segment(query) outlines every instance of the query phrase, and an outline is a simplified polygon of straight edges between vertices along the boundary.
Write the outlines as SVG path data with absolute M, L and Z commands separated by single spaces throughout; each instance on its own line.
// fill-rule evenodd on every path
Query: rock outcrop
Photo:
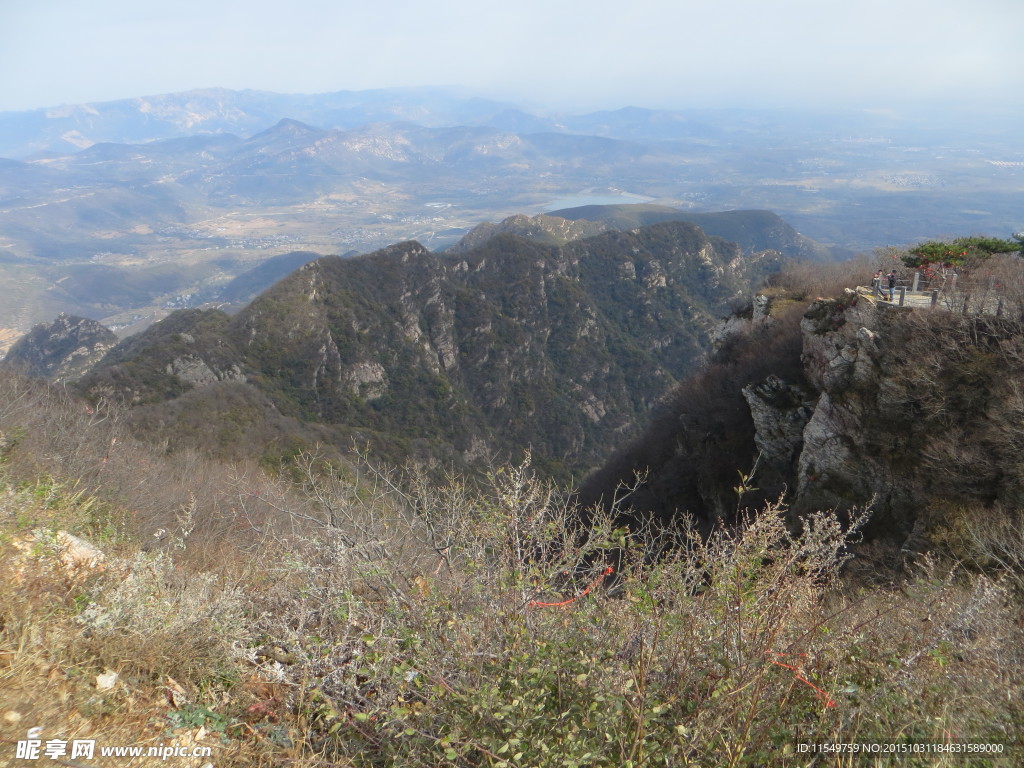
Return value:
M 998 506 L 1012 508 L 1024 503 L 1024 467 L 1019 460 L 1020 435 L 1024 435 L 1024 412 L 1017 383 L 1024 372 L 1024 337 L 1019 321 L 983 316 L 968 317 L 939 310 L 905 310 L 849 293 L 841 299 L 815 302 L 803 318 L 804 360 L 807 377 L 822 394 L 804 431 L 796 478 L 795 509 L 804 510 L 831 507 L 873 506 L 872 532 L 900 541 L 906 551 L 917 551 L 934 531 L 947 527 L 949 509 Z
M 800 385 L 787 383 L 775 375 L 770 375 L 764 381 L 744 387 L 741 391 L 749 406 L 755 429 L 754 441 L 763 462 L 781 472 L 791 472 L 804 444 L 804 432 L 815 411 L 818 398 L 815 393 Z
M 687 383 L 670 397 L 645 435 L 621 452 L 582 486 L 581 497 L 589 503 L 606 497 L 614 487 L 646 471 L 646 481 L 632 493 L 636 511 L 654 514 L 666 520 L 687 511 L 709 527 L 728 515 L 737 473 L 757 467 L 752 483 L 763 491 L 744 495 L 743 503 L 755 507 L 784 493 L 795 516 L 823 509 L 872 508 L 866 535 L 890 540 L 908 553 L 921 552 L 950 531 L 952 516 L 974 509 L 1019 509 L 1024 503 L 1024 467 L 1019 458 L 1024 439 L 1024 400 L 1019 383 L 1024 375 L 1024 328 L 1019 320 L 894 307 L 849 290 L 839 298 L 815 300 L 801 315 L 799 329 L 761 320 L 739 317 L 729 323 L 718 355 L 699 381 Z M 788 332 L 800 346 L 779 343 Z M 746 415 L 740 418 L 738 403 L 745 405 Z

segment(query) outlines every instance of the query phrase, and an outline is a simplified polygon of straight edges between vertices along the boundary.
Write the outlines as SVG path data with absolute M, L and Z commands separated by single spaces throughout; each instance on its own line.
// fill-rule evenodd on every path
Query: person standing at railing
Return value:
M 897 278 L 894 270 L 889 273 L 888 278 L 888 299 L 891 303 L 893 301 L 895 288 L 897 283 Z

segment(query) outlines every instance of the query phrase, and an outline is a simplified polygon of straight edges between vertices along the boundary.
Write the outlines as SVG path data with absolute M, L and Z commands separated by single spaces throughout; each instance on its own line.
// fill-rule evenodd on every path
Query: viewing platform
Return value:
M 917 309 L 937 309 L 965 314 L 1002 316 L 1007 310 L 1009 303 L 1001 291 L 1002 286 L 992 282 L 958 281 L 955 275 L 952 280 L 945 280 L 940 288 L 922 288 L 920 277 L 916 272 L 912 284 L 897 285 L 892 291 L 891 300 L 889 287 L 879 287 L 877 279 L 871 286 L 857 286 L 858 295 L 869 297 L 878 302 L 893 306 Z

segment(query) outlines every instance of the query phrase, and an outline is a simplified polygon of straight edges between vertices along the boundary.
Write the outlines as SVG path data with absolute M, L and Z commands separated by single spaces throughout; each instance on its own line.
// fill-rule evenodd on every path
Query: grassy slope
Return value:
M 215 766 L 325 765 L 475 766 L 524 765 L 807 765 L 799 743 L 1000 743 L 1004 757 L 973 760 L 972 765 L 1011 765 L 1021 757 L 1022 743 L 1020 604 L 1005 581 L 925 563 L 899 578 L 852 585 L 838 574 L 848 536 L 828 514 L 810 518 L 801 537 L 791 536 L 771 509 L 731 533 L 696 542 L 652 564 L 642 537 L 625 538 L 599 519 L 585 538 L 557 493 L 532 478 L 527 466 L 499 468 L 475 491 L 453 478 L 442 487 L 366 465 L 338 466 L 331 480 L 315 460 L 301 457 L 287 477 L 154 452 L 121 433 L 116 414 L 90 414 L 61 394 L 3 376 L 0 495 L 0 738 L 14 741 L 38 726 L 46 738 L 95 738 L 100 745 L 209 744 Z M 106 556 L 102 568 L 62 566 L 55 531 L 69 531 L 94 542 Z M 962 764 L 948 755 L 911 753 L 878 764 L 931 766 Z M 616 547 L 614 580 L 600 587 L 608 544 Z M 845 758 L 826 756 L 819 764 L 846 765 Z M 4 740 L 0 755 L 11 759 L 14 746 Z M 100 675 L 118 674 L 108 689 Z M 845 568 L 855 574 L 860 553 Z

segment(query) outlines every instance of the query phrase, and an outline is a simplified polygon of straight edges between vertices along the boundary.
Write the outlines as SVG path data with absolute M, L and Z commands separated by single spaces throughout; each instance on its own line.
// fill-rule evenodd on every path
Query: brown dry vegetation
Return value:
M 911 574 L 868 589 L 844 584 L 842 572 L 858 530 L 823 512 L 790 531 L 777 504 L 705 538 L 684 525 L 670 535 L 614 528 L 614 509 L 582 523 L 561 492 L 535 479 L 527 465 L 500 468 L 472 489 L 455 476 L 436 484 L 415 470 L 397 472 L 363 463 L 340 465 L 307 453 L 274 477 L 255 467 L 218 464 L 185 452 L 167 456 L 128 437 L 112 409 L 91 413 L 64 393 L 5 374 L 0 383 L 3 464 L 0 491 L 0 754 L 16 765 L 13 742 L 40 726 L 43 739 L 95 738 L 100 745 L 209 744 L 215 766 L 353 766 L 962 765 L 960 755 L 912 753 L 893 758 L 800 753 L 800 743 L 1001 744 L 1003 755 L 974 758 L 971 765 L 1012 765 L 1022 754 L 1021 694 L 1024 689 L 1019 597 L 1012 592 L 1021 556 L 1019 531 L 985 544 L 967 568 L 925 560 Z M 100 567 L 62 565 L 57 531 L 80 535 L 104 551 Z M 98 675 L 117 672 L 113 687 L 98 686 Z M 605 575 L 610 550 L 617 553 L 614 576 Z

